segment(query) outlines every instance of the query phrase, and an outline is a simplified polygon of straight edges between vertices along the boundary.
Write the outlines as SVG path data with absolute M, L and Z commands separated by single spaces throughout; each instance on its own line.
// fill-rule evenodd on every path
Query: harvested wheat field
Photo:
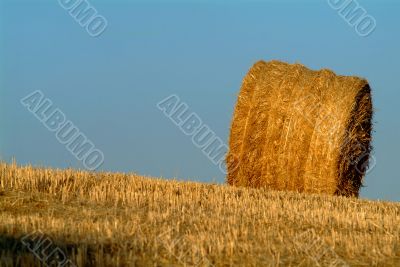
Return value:
M 266 189 L 240 188 L 223 185 L 161 180 L 132 174 L 112 173 L 94 173 L 72 170 L 58 170 L 18 166 L 0 162 L 0 266 L 40 266 L 41 260 L 47 264 L 56 261 L 55 254 L 49 255 L 50 249 L 38 244 L 45 236 L 53 252 L 57 247 L 58 259 L 68 264 L 62 266 L 400 266 L 400 204 L 331 196 L 272 191 Z
M 228 173 L 227 179 L 229 184 L 240 186 L 265 187 L 276 190 L 286 190 L 302 192 L 321 193 L 349 196 L 357 196 L 368 165 L 372 127 L 371 120 L 373 114 L 370 88 L 367 81 L 358 77 L 340 76 L 327 69 L 313 71 L 300 64 L 290 64 L 278 61 L 259 61 L 250 70 L 244 79 L 238 98 L 232 121 L 227 159 Z

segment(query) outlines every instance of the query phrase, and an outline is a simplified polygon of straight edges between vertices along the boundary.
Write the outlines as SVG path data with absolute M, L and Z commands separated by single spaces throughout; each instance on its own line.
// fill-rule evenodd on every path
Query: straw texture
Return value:
M 227 164 L 227 181 L 229 185 L 259 187 L 267 187 L 272 189 L 316 193 L 323 193 L 350 196 L 357 196 L 368 165 L 368 160 L 370 152 L 372 108 L 370 87 L 365 79 L 347 76 L 339 76 L 327 69 L 313 71 L 300 64 L 289 64 L 277 61 L 259 61 L 250 70 L 244 79 L 235 108 L 230 132 L 229 149 L 226 160 Z

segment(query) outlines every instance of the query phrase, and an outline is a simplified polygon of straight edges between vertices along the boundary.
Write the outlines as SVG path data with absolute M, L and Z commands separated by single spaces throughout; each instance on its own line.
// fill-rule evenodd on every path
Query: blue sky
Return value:
M 400 55 L 399 4 L 394 1 L 357 1 L 378 22 L 375 31 L 367 37 L 361 37 L 325 1 L 100 1 L 89 1 L 107 21 L 109 25 L 100 37 L 92 37 L 55 1 L 34 1 L 0 0 L 0 149 L 1 160 L 9 161 L 14 157 L 18 163 L 64 168 L 83 168 L 82 164 L 19 102 L 21 98 L 36 90 L 41 90 L 104 154 L 105 160 L 101 170 L 139 173 L 145 175 L 210 182 L 224 182 L 224 174 L 191 142 L 191 138 L 182 133 L 155 105 L 170 94 L 177 94 L 223 141 L 227 142 L 232 114 L 242 79 L 253 63 L 261 59 L 267 60 L 276 59 L 292 63 L 299 62 L 313 69 L 329 68 L 342 75 L 355 75 L 367 78 L 372 88 L 375 108 L 374 127 L 374 154 L 377 160 L 375 168 L 367 175 L 361 194 L 363 198 L 400 201 L 400 179 L 397 167 L 400 129 L 399 108 L 400 89 L 398 84 Z

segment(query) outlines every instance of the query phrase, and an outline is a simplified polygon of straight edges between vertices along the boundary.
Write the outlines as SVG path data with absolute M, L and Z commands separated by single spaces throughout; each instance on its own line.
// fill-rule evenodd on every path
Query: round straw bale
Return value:
M 285 190 L 336 195 L 357 196 L 369 162 L 371 134 L 372 106 L 370 87 L 365 79 L 348 76 L 340 76 L 327 69 L 313 71 L 300 64 L 289 64 L 277 61 L 259 61 L 253 66 L 245 77 L 239 94 L 232 121 L 227 158 L 227 181 L 229 185 L 259 187 L 266 187 L 277 190 Z

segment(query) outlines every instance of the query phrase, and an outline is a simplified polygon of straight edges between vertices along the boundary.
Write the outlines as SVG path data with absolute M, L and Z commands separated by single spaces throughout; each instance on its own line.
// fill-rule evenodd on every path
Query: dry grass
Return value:
M 21 237 L 34 231 L 40 230 L 47 235 L 79 266 L 287 266 L 371 266 L 400 266 L 400 204 L 318 195 L 307 195 L 291 192 L 276 192 L 263 189 L 241 188 L 219 185 L 151 179 L 133 174 L 103 173 L 93 173 L 70 170 L 58 170 L 23 167 L 0 163 L 0 266 L 38 266 L 39 262 L 21 243 Z M 342 265 L 332 265 L 340 260 Z
M 372 107 L 370 88 L 366 80 L 357 77 L 339 76 L 329 70 L 313 71 L 300 64 L 289 64 L 277 61 L 266 62 L 260 61 L 254 65 L 244 79 L 233 117 L 229 144 L 230 148 L 227 158 L 228 171 L 227 182 L 232 185 L 258 187 L 265 187 L 276 190 L 288 190 L 301 192 L 322 193 L 350 196 L 357 196 L 368 164 L 368 158 L 370 150 Z

